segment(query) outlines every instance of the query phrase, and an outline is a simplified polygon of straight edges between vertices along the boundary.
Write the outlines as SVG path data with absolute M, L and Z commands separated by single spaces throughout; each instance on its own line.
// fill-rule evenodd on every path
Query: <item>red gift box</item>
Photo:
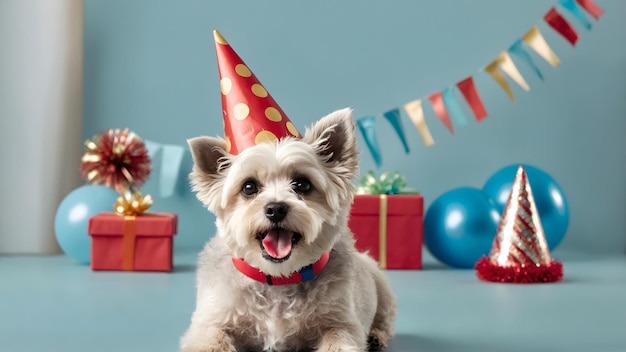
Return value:
M 350 213 L 349 226 L 355 236 L 357 249 L 363 252 L 368 251 L 371 256 L 379 262 L 379 266 L 384 269 L 422 269 L 423 213 L 423 196 L 415 194 L 410 195 L 356 195 Z
M 177 230 L 177 215 L 170 213 L 148 213 L 136 216 L 123 216 L 112 213 L 101 213 L 89 218 L 88 233 L 92 237 L 91 252 L 91 270 L 155 271 L 171 271 L 173 264 L 172 256 L 173 238 Z

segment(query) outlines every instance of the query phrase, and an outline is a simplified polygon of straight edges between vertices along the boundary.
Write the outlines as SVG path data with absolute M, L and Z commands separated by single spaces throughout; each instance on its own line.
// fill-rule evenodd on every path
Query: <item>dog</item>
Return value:
M 255 145 L 235 155 L 227 153 L 227 143 L 223 138 L 199 137 L 188 140 L 195 166 L 190 174 L 192 188 L 201 202 L 216 215 L 217 234 L 206 245 L 200 254 L 197 271 L 197 300 L 190 326 L 179 342 L 181 352 L 290 351 L 353 352 L 384 349 L 394 333 L 394 323 L 397 313 L 397 301 L 386 277 L 372 258 L 355 250 L 353 235 L 347 225 L 354 189 L 352 182 L 358 175 L 358 154 L 351 109 L 343 109 L 331 113 L 307 128 L 302 139 L 288 137 Z M 281 285 L 276 282 L 297 277 L 302 277 L 301 282 Z

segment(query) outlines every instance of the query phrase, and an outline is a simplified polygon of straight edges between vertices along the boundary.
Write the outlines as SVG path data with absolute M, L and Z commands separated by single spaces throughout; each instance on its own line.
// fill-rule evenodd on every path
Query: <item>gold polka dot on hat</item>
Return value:
M 228 78 L 224 78 L 220 80 L 220 86 L 222 94 L 227 95 L 230 91 L 232 87 L 232 80 Z
M 244 64 L 237 64 L 235 68 L 236 73 L 242 77 L 250 77 L 252 74 L 248 67 Z
M 230 153 L 231 149 L 231 143 L 229 138 L 227 137 L 225 137 L 226 151 L 226 152 Z
M 256 136 L 255 140 L 255 144 L 256 144 L 267 142 L 273 142 L 277 140 L 277 137 L 272 132 L 268 131 L 260 131 Z
M 265 116 L 266 116 L 268 120 L 275 122 L 280 122 L 282 119 L 282 117 L 280 113 L 277 108 L 271 107 L 269 107 L 265 109 Z
M 244 103 L 239 103 L 235 105 L 234 110 L 234 115 L 237 120 L 243 120 L 247 117 L 249 116 L 250 110 L 248 106 Z
M 300 137 L 300 133 L 299 132 L 296 128 L 294 124 L 290 121 L 289 120 L 286 124 L 286 126 L 289 132 L 295 137 Z
M 264 98 L 268 96 L 268 92 L 265 89 L 261 84 L 256 84 L 256 83 L 252 85 L 251 90 L 256 97 Z

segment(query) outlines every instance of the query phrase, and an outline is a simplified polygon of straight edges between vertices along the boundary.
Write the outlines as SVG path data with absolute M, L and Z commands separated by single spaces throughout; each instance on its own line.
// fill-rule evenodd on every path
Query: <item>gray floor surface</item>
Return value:
M 417 351 L 626 351 L 626 256 L 563 254 L 559 257 L 557 252 L 556 258 L 564 261 L 565 281 L 554 284 L 524 285 L 497 284 L 478 282 L 472 270 L 456 270 L 443 267 L 427 256 L 423 271 L 387 271 L 399 300 L 400 312 L 396 325 L 397 334 L 388 352 Z M 0 256 L 0 352 L 126 352 L 176 352 L 179 338 L 186 328 L 195 302 L 195 251 L 176 252 L 175 260 L 176 270 L 171 273 L 94 272 L 66 256 L 31 257 L 13 256 Z

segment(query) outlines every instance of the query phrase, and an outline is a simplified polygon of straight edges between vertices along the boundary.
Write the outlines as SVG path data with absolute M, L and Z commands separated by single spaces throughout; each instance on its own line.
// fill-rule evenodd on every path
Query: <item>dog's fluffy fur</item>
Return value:
M 245 149 L 238 155 L 228 155 L 224 139 L 208 137 L 197 137 L 189 141 L 195 165 L 190 177 L 198 198 L 216 215 L 217 235 L 210 240 L 200 255 L 197 276 L 197 300 L 190 327 L 181 340 L 181 352 L 265 351 L 364 351 L 370 348 L 384 348 L 393 334 L 393 324 L 397 311 L 396 300 L 387 280 L 372 258 L 355 250 L 353 237 L 347 225 L 348 215 L 353 197 L 352 179 L 358 175 L 358 156 L 351 110 L 345 109 L 330 114 L 307 129 L 303 139 L 284 138 L 274 143 L 264 143 Z M 251 279 L 236 270 L 230 258 L 239 257 L 268 275 L 285 277 L 314 262 L 327 250 L 331 253 L 328 264 L 313 280 L 297 284 L 271 286 Z M 288 210 L 278 226 L 294 236 L 290 255 L 280 260 L 269 256 L 262 243 L 263 234 L 277 224 L 269 219 L 265 210 L 267 203 L 283 203 Z M 256 185 L 247 194 L 241 190 L 247 182 Z M 305 180 L 304 189 L 293 185 Z M 310 191 L 305 185 L 310 180 Z

